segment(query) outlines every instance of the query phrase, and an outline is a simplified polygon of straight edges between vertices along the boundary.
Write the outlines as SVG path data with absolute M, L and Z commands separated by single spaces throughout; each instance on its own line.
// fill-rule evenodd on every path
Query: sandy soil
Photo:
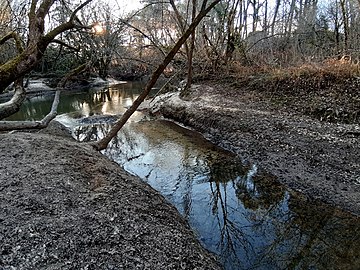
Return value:
M 1 155 L 0 176 L 0 270 L 27 269 L 220 269 L 213 256 L 202 248 L 188 225 L 175 209 L 161 195 L 139 179 L 128 174 L 116 164 L 86 145 L 75 142 L 69 137 L 66 131 L 54 123 L 45 132 L 37 133 L 20 132 L 11 134 L 0 134 Z
M 279 181 L 287 186 L 304 194 L 349 211 L 360 216 L 360 127 L 358 123 L 348 124 L 323 122 L 296 110 L 289 103 L 285 106 L 279 106 L 262 93 L 232 87 L 214 82 L 208 82 L 201 85 L 194 85 L 193 90 L 187 101 L 180 100 L 177 94 L 169 94 L 155 99 L 153 105 L 153 113 L 160 112 L 163 116 L 176 120 L 201 132 L 213 142 L 237 154 L 246 163 L 257 164 L 260 170 L 273 174 Z

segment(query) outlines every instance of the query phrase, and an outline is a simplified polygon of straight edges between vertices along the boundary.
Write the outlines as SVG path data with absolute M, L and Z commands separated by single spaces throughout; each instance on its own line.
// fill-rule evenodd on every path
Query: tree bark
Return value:
M 158 79 L 166 67 L 171 61 L 176 54 L 187 39 L 196 28 L 197 26 L 210 10 L 222 0 L 215 0 L 205 9 L 201 10 L 195 19 L 177 42 L 170 52 L 166 56 L 163 61 L 154 72 L 142 92 L 132 105 L 124 114 L 113 126 L 107 135 L 102 139 L 92 144 L 95 149 L 99 151 L 105 149 L 114 136 L 115 137 L 120 129 L 124 126 L 127 121 L 145 99 L 148 95 Z
M 341 13 L 343 18 L 344 28 L 344 54 L 348 54 L 349 52 L 349 22 L 346 5 L 346 0 L 340 0 Z
M 16 32 L 10 32 L 0 39 L 0 45 L 2 45 L 7 41 L 10 39 L 14 39 L 15 41 L 16 47 L 19 53 L 21 53 L 25 50 L 24 49 L 21 38 L 20 37 Z
M 276 0 L 276 2 L 274 14 L 273 19 L 271 25 L 271 35 L 273 36 L 275 32 L 275 30 L 276 20 L 278 15 L 280 4 L 280 0 Z
M 20 130 L 23 129 L 39 129 L 47 127 L 51 120 L 52 120 L 56 117 L 57 113 L 57 109 L 59 102 L 60 92 L 62 91 L 58 90 L 57 90 L 54 98 L 51 110 L 41 121 L 0 121 L 0 131 Z
M 196 35 L 195 28 L 193 32 L 191 33 L 190 42 L 190 46 L 189 48 L 187 57 L 188 57 L 187 79 L 185 87 L 181 90 L 180 95 L 181 97 L 185 97 L 189 95 L 192 82 L 193 74 L 193 58 L 195 47 L 195 39 Z M 193 22 L 196 16 L 196 8 L 197 2 L 196 0 L 192 0 L 192 20 Z
M 227 41 L 224 62 L 225 60 L 225 66 L 232 59 L 233 53 L 235 50 L 236 35 L 235 30 L 235 21 L 236 9 L 237 11 L 239 5 L 241 5 L 240 0 L 235 1 L 237 2 L 233 2 L 233 4 L 227 16 Z
M 10 101 L 0 104 L 0 119 L 3 119 L 17 112 L 18 111 L 26 96 L 26 94 L 25 90 L 23 86 L 23 78 L 19 78 L 14 84 L 15 90 L 15 92 L 13 96 L 10 100 Z

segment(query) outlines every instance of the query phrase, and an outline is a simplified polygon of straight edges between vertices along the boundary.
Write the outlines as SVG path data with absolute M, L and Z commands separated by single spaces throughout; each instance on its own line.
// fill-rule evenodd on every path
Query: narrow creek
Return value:
M 138 111 L 103 153 L 115 161 L 131 173 L 137 175 L 159 192 L 187 219 L 203 246 L 217 255 L 225 269 L 359 269 L 360 261 L 360 219 L 337 209 L 309 199 L 293 192 L 278 184 L 272 175 L 259 174 L 256 165 L 244 166 L 233 154 L 223 150 L 207 141 L 199 134 L 169 121 L 152 119 Z M 74 138 L 80 141 L 95 140 L 102 137 L 109 128 L 116 115 L 123 113 L 141 91 L 141 84 L 129 83 L 109 87 L 105 90 L 94 90 L 62 94 L 60 102 L 58 120 L 72 129 Z M 50 109 L 52 97 L 47 95 L 33 98 L 26 102 L 19 113 L 12 116 L 10 120 L 41 119 Z

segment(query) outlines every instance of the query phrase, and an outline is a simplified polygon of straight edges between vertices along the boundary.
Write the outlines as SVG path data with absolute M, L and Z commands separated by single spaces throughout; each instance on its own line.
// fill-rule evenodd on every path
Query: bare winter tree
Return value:
M 105 149 L 109 143 L 117 134 L 120 129 L 124 126 L 127 121 L 149 94 L 152 88 L 169 63 L 170 63 L 176 54 L 189 37 L 194 31 L 204 17 L 208 14 L 210 10 L 214 8 L 221 0 L 216 0 L 212 2 L 206 7 L 206 1 L 204 0 L 205 3 L 198 14 L 191 23 L 186 30 L 160 64 L 154 72 L 142 92 L 132 105 L 114 125 L 106 136 L 97 142 L 93 144 L 93 147 L 99 151 Z
M 39 63 L 43 56 L 45 51 L 51 42 L 53 42 L 56 37 L 68 30 L 76 28 L 86 28 L 87 26 L 81 25 L 78 21 L 76 16 L 77 12 L 83 8 L 93 0 L 88 0 L 78 5 L 68 17 L 67 21 L 60 24 L 49 31 L 45 31 L 45 22 L 46 18 L 50 13 L 52 8 L 56 1 L 54 0 L 44 0 L 40 1 L 36 0 L 32 0 L 29 4 L 27 37 L 25 41 L 17 31 L 12 31 L 4 35 L 0 40 L 0 45 L 1 45 L 11 40 L 15 40 L 18 53 L 17 55 L 9 59 L 0 66 L 0 94 L 12 83 L 15 82 L 15 93 L 12 99 L 8 102 L 0 104 L 0 120 L 16 112 L 22 103 L 25 97 L 25 91 L 22 82 L 23 76 L 32 70 Z

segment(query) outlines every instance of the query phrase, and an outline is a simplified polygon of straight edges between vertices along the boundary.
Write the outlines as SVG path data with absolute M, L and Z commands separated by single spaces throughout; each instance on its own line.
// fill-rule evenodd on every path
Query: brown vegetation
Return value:
M 323 121 L 347 123 L 360 123 L 360 94 L 359 90 L 360 84 L 360 72 L 358 64 L 331 59 L 320 63 L 303 64 L 297 67 L 285 68 L 257 67 L 247 68 L 234 63 L 231 67 L 231 72 L 225 77 L 220 80 L 236 88 L 242 88 L 246 89 L 250 92 L 261 93 L 262 97 L 270 100 L 277 109 L 288 108 L 292 108 L 294 113 L 298 113 L 311 115 Z

